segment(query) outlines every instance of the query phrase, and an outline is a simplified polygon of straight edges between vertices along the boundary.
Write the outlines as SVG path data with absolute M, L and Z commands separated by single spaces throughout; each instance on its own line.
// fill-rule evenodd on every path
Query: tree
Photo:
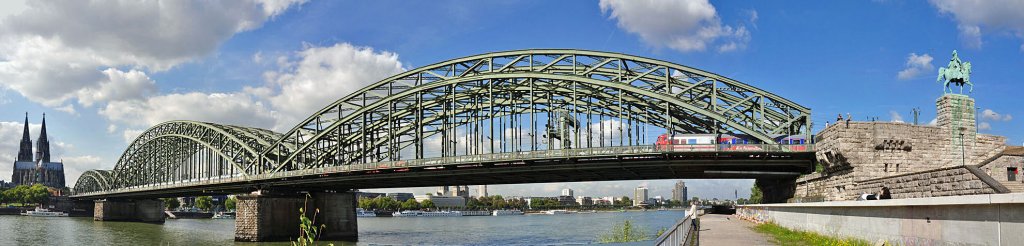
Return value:
M 233 197 L 229 197 L 225 202 L 225 209 L 230 210 L 228 211 L 234 210 L 236 209 L 237 203 L 237 198 Z
M 407 200 L 401 204 L 401 208 L 404 210 L 414 210 L 419 209 L 420 205 L 415 199 L 409 199 Z
M 614 201 L 617 202 L 613 204 L 616 206 L 632 206 L 632 201 L 628 196 L 624 196 L 619 199 L 620 200 Z
M 205 211 L 210 209 L 213 206 L 212 201 L 212 197 L 208 196 L 200 196 L 195 198 L 196 207 L 200 209 Z
M 29 203 L 33 203 L 40 204 L 46 201 L 50 197 L 50 193 L 47 187 L 40 184 L 35 184 L 30 187 L 25 199 Z
M 425 200 L 420 204 L 421 209 L 422 208 L 431 209 L 436 208 L 436 205 L 429 199 Z
M 177 209 L 181 205 L 179 200 L 176 198 L 162 198 L 161 200 L 163 201 L 165 206 L 166 210 L 173 210 Z
M 749 203 L 753 204 L 757 204 L 762 203 L 763 197 L 763 195 L 761 191 L 757 185 L 755 184 L 751 189 L 751 193 L 749 201 Z

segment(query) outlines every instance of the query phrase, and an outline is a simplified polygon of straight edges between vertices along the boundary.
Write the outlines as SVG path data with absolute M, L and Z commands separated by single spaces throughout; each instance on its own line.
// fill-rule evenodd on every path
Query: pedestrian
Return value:
M 891 199 L 891 194 L 889 188 L 883 186 L 879 198 L 880 200 Z
M 843 117 L 841 113 L 837 115 L 837 123 L 843 121 Z

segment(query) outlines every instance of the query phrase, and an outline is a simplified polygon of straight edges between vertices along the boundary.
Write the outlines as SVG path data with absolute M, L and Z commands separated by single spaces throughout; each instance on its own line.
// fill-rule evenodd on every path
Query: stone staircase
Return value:
M 1024 183 L 1018 180 L 1019 181 L 998 181 L 1012 192 L 1010 193 L 1024 193 Z

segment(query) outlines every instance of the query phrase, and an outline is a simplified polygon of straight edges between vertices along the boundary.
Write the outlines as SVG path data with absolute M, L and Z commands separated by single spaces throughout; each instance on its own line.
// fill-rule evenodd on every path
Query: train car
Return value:
M 716 150 L 716 137 L 712 134 L 661 134 L 655 143 L 659 150 L 672 150 L 679 151 L 702 150 Z
M 805 135 L 778 135 L 773 138 L 778 143 L 782 145 L 787 145 L 786 147 L 793 151 L 807 151 L 807 145 L 812 143 L 813 141 L 808 140 Z
M 722 150 L 731 151 L 759 151 L 764 149 L 759 145 L 763 142 L 759 140 L 748 135 L 738 135 L 722 134 L 718 139 Z

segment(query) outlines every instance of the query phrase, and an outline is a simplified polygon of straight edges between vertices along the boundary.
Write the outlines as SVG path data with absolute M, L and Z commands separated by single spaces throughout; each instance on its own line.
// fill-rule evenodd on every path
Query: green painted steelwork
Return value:
M 673 63 L 623 54 L 581 50 L 522 50 L 483 54 L 455 59 L 418 68 L 387 78 L 350 94 L 323 108 L 283 135 L 262 129 L 189 121 L 171 121 L 154 126 L 139 136 L 125 151 L 112 171 L 83 176 L 82 191 L 115 190 L 157 186 L 185 186 L 211 182 L 256 181 L 289 173 L 391 163 L 431 163 L 425 166 L 441 165 L 446 160 L 476 159 L 484 156 L 521 158 L 524 153 L 545 153 L 544 158 L 580 157 L 575 154 L 563 157 L 557 153 L 596 153 L 615 155 L 606 151 L 644 148 L 645 153 L 661 153 L 651 148 L 655 137 L 662 134 L 742 134 L 765 143 L 773 143 L 778 135 L 803 135 L 810 140 L 810 109 L 763 90 L 719 75 Z M 786 152 L 792 149 L 767 145 L 762 150 Z

